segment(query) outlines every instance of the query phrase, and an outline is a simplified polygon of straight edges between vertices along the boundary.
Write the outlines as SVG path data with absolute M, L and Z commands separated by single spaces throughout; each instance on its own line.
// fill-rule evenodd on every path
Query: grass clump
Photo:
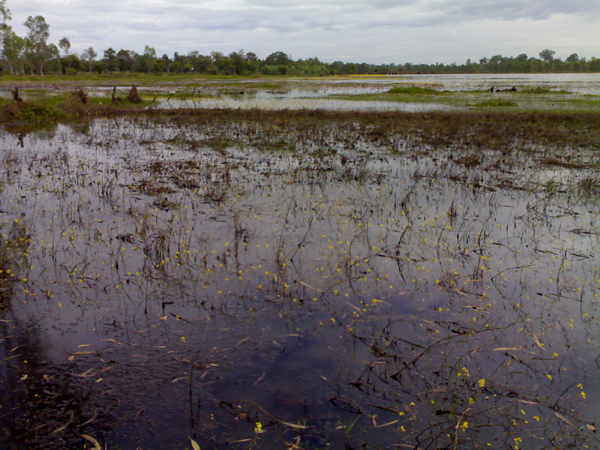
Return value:
M 553 167 L 559 167 L 567 169 L 584 169 L 587 165 L 580 163 L 567 161 L 552 156 L 549 156 L 542 158 L 541 163 L 546 166 Z
M 393 88 L 392 88 L 385 93 L 390 94 L 415 95 L 441 95 L 445 92 L 430 88 L 426 88 L 415 86 L 398 86 Z
M 6 101 L 0 103 L 0 123 L 18 126 L 25 129 L 38 129 L 58 124 L 100 117 L 107 117 L 132 113 L 137 110 L 142 110 L 151 103 L 140 98 L 134 98 L 135 102 L 125 99 L 119 99 L 118 103 L 111 103 L 111 98 L 90 96 L 81 89 L 72 92 L 51 96 L 37 96 L 32 99 L 18 102 Z
M 578 189 L 580 193 L 589 198 L 596 197 L 600 196 L 600 180 L 594 177 L 584 177 L 578 184 Z
M 528 88 L 517 91 L 518 93 L 523 94 L 571 94 L 571 92 L 564 90 L 551 90 L 553 89 L 538 86 L 534 88 Z
M 473 106 L 478 107 L 513 107 L 518 106 L 518 104 L 510 100 L 502 99 L 492 99 L 494 100 L 489 100 L 477 103 Z

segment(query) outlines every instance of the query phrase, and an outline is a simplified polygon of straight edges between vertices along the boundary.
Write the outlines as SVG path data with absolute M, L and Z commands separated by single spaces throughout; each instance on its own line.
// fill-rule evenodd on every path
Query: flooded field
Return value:
M 272 120 L 190 121 L 156 117 L 106 119 L 26 133 L 1 132 L 0 229 L 0 328 L 1 448 L 213 449 L 288 448 L 597 448 L 596 427 L 600 397 L 599 369 L 600 193 L 597 147 L 571 147 L 559 142 L 531 144 L 524 138 L 507 137 L 503 142 L 428 142 L 395 129 L 378 127 L 378 118 L 291 128 Z
M 320 77 L 309 78 L 271 77 L 254 79 L 234 78 L 224 79 L 168 76 L 137 80 L 139 91 L 150 108 L 171 109 L 191 108 L 234 109 L 354 111 L 385 112 L 463 111 L 480 108 L 499 108 L 518 110 L 600 110 L 600 74 L 593 73 L 575 74 L 457 74 L 435 75 L 387 75 Z M 124 99 L 135 81 L 127 81 L 107 75 L 105 79 L 92 84 L 76 77 L 62 79 L 56 82 L 25 83 L 20 87 L 22 97 L 26 100 L 63 95 L 81 88 L 100 103 L 110 103 L 113 93 Z M 0 85 L 0 99 L 12 99 L 13 85 Z

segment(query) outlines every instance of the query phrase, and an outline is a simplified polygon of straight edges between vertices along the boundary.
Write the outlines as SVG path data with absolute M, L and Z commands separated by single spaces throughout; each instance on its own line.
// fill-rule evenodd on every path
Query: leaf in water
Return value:
M 69 424 L 63 426 L 58 428 L 52 432 L 50 433 L 53 434 L 58 433 L 66 429 Z
M 565 422 L 571 426 L 573 426 L 573 424 L 566 418 L 557 412 L 555 411 L 554 413 L 557 418 Z
M 102 448 L 97 440 L 92 437 L 88 435 L 83 434 L 80 436 L 87 440 L 93 444 L 96 450 L 102 450 Z
M 281 421 L 278 423 L 280 423 L 291 428 L 301 430 L 307 429 L 309 428 L 308 426 L 290 423 L 288 422 Z
M 201 448 L 200 446 L 195 440 L 188 436 L 188 437 L 190 440 L 193 450 L 201 450 Z
M 91 377 L 95 375 L 94 372 L 94 368 L 91 368 L 80 374 L 74 374 L 74 376 L 85 378 Z

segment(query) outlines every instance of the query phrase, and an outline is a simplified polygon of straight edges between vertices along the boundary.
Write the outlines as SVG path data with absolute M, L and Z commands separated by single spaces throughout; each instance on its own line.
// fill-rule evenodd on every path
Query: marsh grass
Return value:
M 577 186 L 580 192 L 587 197 L 599 199 L 600 197 L 600 181 L 597 176 L 588 176 L 583 178 L 579 181 Z
M 573 93 L 569 91 L 562 89 L 552 89 L 544 87 L 537 86 L 532 88 L 522 88 L 516 91 L 518 93 L 522 95 L 529 95 L 533 94 L 538 95 L 538 94 L 543 95 L 555 94 L 558 95 L 572 95 Z
M 130 103 L 126 99 L 117 105 L 111 105 L 110 98 L 88 96 L 82 89 L 61 95 L 41 96 L 19 103 L 6 101 L 0 113 L 0 119 L 3 123 L 23 129 L 35 129 L 53 126 L 59 123 L 70 123 L 90 120 L 95 117 L 129 113 L 136 108 L 141 109 L 149 106 L 152 102 L 146 101 L 139 104 Z
M 492 93 L 488 90 L 475 90 L 453 91 L 409 86 L 405 87 L 396 87 L 379 94 L 335 95 L 334 98 L 352 101 L 391 101 L 428 104 L 432 103 L 454 107 L 464 113 L 464 109 L 475 108 L 497 108 L 510 107 L 523 112 L 537 112 L 549 110 L 568 112 L 574 111 L 591 112 L 598 110 L 598 96 L 588 94 L 579 94 L 564 90 L 559 90 L 539 87 L 531 88 L 525 88 L 519 87 L 515 92 L 510 89 L 501 89 Z
M 412 96 L 413 95 L 421 96 L 422 95 L 434 95 L 432 96 L 443 95 L 447 93 L 447 92 L 431 88 L 426 88 L 418 86 L 396 86 L 386 91 L 386 94 L 399 94 Z
M 490 99 L 492 100 L 481 101 L 483 102 L 478 102 L 473 105 L 476 107 L 514 107 L 519 105 L 515 102 L 511 100 L 505 99 Z

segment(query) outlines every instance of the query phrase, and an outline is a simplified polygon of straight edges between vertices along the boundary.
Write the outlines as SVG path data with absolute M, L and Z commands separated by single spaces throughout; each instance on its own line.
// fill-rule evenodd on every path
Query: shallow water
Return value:
M 156 99 L 159 108 L 231 108 L 280 110 L 287 109 L 296 110 L 300 109 L 344 111 L 395 111 L 412 112 L 461 109 L 467 105 L 426 102 L 356 101 L 334 98 L 340 95 L 380 94 L 395 86 L 407 85 L 456 92 L 490 89 L 492 87 L 503 90 L 515 87 L 519 90 L 541 88 L 553 90 L 564 90 L 572 93 L 576 99 L 583 95 L 600 95 L 600 74 L 484 74 L 398 75 L 315 78 L 274 78 L 270 84 L 279 84 L 278 88 L 261 88 L 260 84 L 270 79 L 242 80 L 236 82 L 200 81 L 200 86 L 190 87 L 185 83 L 180 85 L 168 83 L 158 86 L 137 87 L 147 100 Z M 35 89 L 21 89 L 21 96 L 26 100 L 41 95 L 54 95 L 74 88 L 50 85 L 38 85 Z M 108 102 L 114 87 L 85 86 L 84 90 L 94 96 L 106 96 Z M 534 99 L 519 98 L 517 103 L 539 108 L 542 98 Z M 118 86 L 117 96 L 126 97 L 131 86 Z M 12 98 L 11 87 L 0 88 L 0 97 Z M 184 93 L 190 97 L 184 100 L 177 97 Z M 559 98 L 557 104 L 565 107 Z
M 363 81 L 367 83 L 399 83 L 423 86 L 431 86 L 443 90 L 458 91 L 488 89 L 494 86 L 501 89 L 510 88 L 514 86 L 521 88 L 534 88 L 539 87 L 559 90 L 563 89 L 574 93 L 600 95 L 600 73 L 588 73 L 568 74 L 557 73 L 555 74 L 451 74 L 429 75 L 391 75 L 385 78 Z
M 294 110 L 302 110 L 355 111 L 392 111 L 415 112 L 447 110 L 452 110 L 457 108 L 446 105 L 433 103 L 400 103 L 380 101 L 355 101 L 331 99 L 320 97 L 302 98 L 259 95 L 255 96 L 251 95 L 222 96 L 215 98 L 205 98 L 194 100 L 176 100 L 172 99 L 161 101 L 159 108 L 182 108 L 239 109 Z
M 111 448 L 190 448 L 190 436 L 204 448 L 281 448 L 287 444 L 307 448 L 414 445 L 487 447 L 521 439 L 525 448 L 552 443 L 595 443 L 589 424 L 594 421 L 600 393 L 596 373 L 600 278 L 598 202 L 572 190 L 562 194 L 548 191 L 547 180 L 575 187 L 588 171 L 552 171 L 536 162 L 535 153 L 517 152 L 509 158 L 499 152 L 485 151 L 478 167 L 466 168 L 457 149 L 433 151 L 398 140 L 396 150 L 338 131 L 346 137 L 298 141 L 291 151 L 269 151 L 268 140 L 248 139 L 256 130 L 238 124 L 216 129 L 147 121 L 99 120 L 77 130 L 62 126 L 44 133 L 27 135 L 21 149 L 15 136 L 2 132 L 0 222 L 2 235 L 1 394 L 3 398 L 1 443 L 6 446 L 82 447 L 82 433 Z M 210 138 L 225 133 L 239 144 L 212 148 Z

